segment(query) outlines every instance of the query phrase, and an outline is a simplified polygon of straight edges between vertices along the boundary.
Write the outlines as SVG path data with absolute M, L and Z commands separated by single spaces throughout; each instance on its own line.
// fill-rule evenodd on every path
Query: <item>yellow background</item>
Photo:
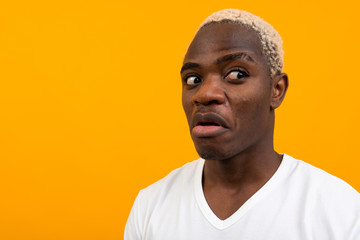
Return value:
M 199 24 L 212 12 L 228 7 L 244 9 L 262 17 L 273 25 L 283 37 L 285 53 L 285 70 L 290 76 L 290 87 L 284 102 L 276 114 L 275 141 L 276 149 L 313 164 L 345 180 L 360 191 L 360 159 L 358 155 L 360 130 L 359 97 L 360 78 L 359 17 L 357 1 L 316 1 L 312 0 L 274 1 L 189 1 L 67 1 L 1 1 L 0 6 L 0 239 L 8 240 L 103 239 L 123 239 L 123 229 L 134 199 L 138 191 L 166 175 L 169 171 L 197 158 L 181 106 L 181 89 L 179 73 L 184 53 Z

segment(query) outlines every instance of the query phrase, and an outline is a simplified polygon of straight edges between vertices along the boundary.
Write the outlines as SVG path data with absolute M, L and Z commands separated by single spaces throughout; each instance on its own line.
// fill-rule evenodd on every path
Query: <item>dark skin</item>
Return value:
M 206 159 L 203 174 L 203 191 L 209 206 L 218 218 L 223 220 L 228 218 L 235 212 L 273 176 L 281 162 L 282 156 L 274 151 L 273 145 L 274 111 L 283 101 L 288 85 L 288 78 L 285 72 L 270 78 L 268 63 L 262 53 L 259 39 L 255 33 L 238 24 L 230 23 L 218 23 L 205 26 L 199 31 L 193 40 L 185 56 L 181 75 L 183 84 L 182 101 L 190 128 L 191 135 L 197 151 L 202 158 Z

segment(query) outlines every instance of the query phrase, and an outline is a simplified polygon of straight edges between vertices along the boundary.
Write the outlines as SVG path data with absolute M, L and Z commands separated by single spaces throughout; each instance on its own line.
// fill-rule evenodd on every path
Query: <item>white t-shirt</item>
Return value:
M 182 167 L 173 171 L 161 180 L 140 191 L 133 206 L 125 228 L 125 240 L 217 240 L 221 239 L 266 240 L 360 240 L 360 194 L 342 180 L 304 162 L 284 154 L 283 160 L 278 169 L 268 182 L 249 199 L 231 216 L 224 220 L 220 220 L 212 211 L 208 205 L 204 196 L 201 183 L 203 168 L 205 160 L 201 159 L 188 163 Z

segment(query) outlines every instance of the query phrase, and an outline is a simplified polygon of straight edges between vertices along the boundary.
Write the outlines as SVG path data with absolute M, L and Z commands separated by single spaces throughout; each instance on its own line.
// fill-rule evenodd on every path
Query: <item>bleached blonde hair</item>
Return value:
M 245 11 L 236 9 L 225 9 L 214 13 L 205 19 L 201 24 L 198 31 L 207 25 L 214 23 L 219 23 L 228 22 L 242 25 L 248 29 L 253 30 L 257 35 L 260 41 L 262 48 L 262 52 L 269 66 L 270 74 L 272 78 L 276 75 L 282 73 L 283 63 L 283 57 L 284 53 L 282 47 L 282 41 L 281 37 L 277 31 L 268 23 L 259 17 Z

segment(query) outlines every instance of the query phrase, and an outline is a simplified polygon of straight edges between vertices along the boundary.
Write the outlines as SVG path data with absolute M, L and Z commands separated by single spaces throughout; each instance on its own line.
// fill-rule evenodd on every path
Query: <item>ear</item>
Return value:
M 280 74 L 275 76 L 272 83 L 272 87 L 271 106 L 270 104 L 271 110 L 273 110 L 279 107 L 281 104 L 285 96 L 289 84 L 288 80 L 288 76 L 286 73 L 282 73 Z

